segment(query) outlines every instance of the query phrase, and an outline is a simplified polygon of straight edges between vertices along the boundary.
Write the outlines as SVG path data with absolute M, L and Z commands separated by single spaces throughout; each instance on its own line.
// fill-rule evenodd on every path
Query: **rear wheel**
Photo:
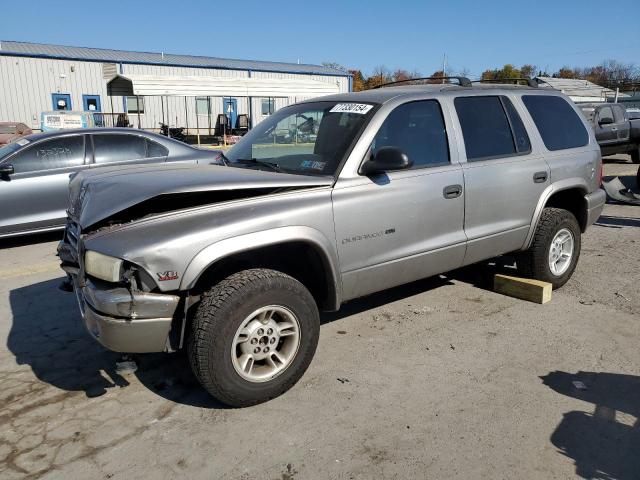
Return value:
M 280 272 L 264 269 L 251 269 L 234 274 L 217 284 L 204 294 L 194 317 L 192 331 L 187 348 L 192 368 L 196 376 L 207 391 L 222 402 L 237 407 L 252 405 L 266 401 L 280 395 L 292 387 L 306 371 L 315 352 L 319 336 L 319 313 L 312 295 L 302 284 L 293 278 Z
M 640 164 L 640 146 L 636 146 L 636 148 L 630 152 L 632 162 L 635 164 Z
M 530 248 L 517 256 L 517 267 L 524 276 L 552 283 L 554 289 L 559 288 L 567 282 L 575 269 L 580 254 L 581 244 L 581 232 L 575 216 L 567 210 L 556 208 L 545 208 L 542 213 Z

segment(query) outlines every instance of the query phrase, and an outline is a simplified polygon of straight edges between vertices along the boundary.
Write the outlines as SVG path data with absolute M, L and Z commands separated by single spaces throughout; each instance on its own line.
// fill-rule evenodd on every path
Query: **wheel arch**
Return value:
M 233 237 L 215 243 L 201 250 L 192 260 L 185 271 L 181 283 L 180 290 L 197 290 L 208 284 L 231 274 L 240 269 L 261 267 L 275 269 L 291 275 L 305 285 L 311 292 L 321 309 L 331 311 L 339 309 L 342 296 L 342 286 L 339 273 L 337 253 L 329 240 L 320 232 L 313 228 L 302 226 L 290 226 Z
M 544 190 L 536 206 L 530 228 L 523 247 L 523 251 L 529 248 L 533 239 L 540 217 L 544 208 L 548 207 L 561 208 L 570 211 L 576 218 L 582 232 L 586 231 L 588 220 L 587 202 L 585 198 L 589 190 L 586 181 L 580 178 L 571 178 L 551 185 Z

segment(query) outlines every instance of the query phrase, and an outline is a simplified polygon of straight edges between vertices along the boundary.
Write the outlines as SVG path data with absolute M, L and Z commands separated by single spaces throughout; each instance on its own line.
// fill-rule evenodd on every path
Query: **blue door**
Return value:
M 237 120 L 237 99 L 233 98 L 225 98 L 223 102 L 224 112 L 230 120 L 230 125 L 231 129 L 235 129 Z
M 65 94 L 54 93 L 52 96 L 53 110 L 72 110 L 71 96 L 69 94 Z
M 101 103 L 99 95 L 83 95 L 83 107 L 84 111 L 97 112 L 101 112 Z

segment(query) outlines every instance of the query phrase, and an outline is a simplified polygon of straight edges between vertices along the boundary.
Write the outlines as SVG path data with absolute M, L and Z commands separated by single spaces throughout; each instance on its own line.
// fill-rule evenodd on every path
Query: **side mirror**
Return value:
M 598 123 L 600 124 L 598 125 L 604 125 L 613 124 L 614 122 L 614 120 L 613 119 L 609 117 L 604 117 L 606 118 L 599 119 Z
M 2 164 L 4 165 L 0 165 L 0 175 L 7 176 L 12 174 L 15 172 L 12 164 Z
M 411 167 L 413 163 L 408 157 L 399 147 L 387 146 L 379 148 L 374 156 L 364 163 L 360 168 L 360 174 L 367 176 L 375 174 L 382 173 L 389 171 L 407 169 Z

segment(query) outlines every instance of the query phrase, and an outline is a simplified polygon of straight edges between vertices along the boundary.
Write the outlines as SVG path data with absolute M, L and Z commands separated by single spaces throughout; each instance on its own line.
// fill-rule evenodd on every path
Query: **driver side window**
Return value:
M 48 170 L 53 169 L 66 168 L 83 165 L 85 154 L 84 135 L 77 135 L 75 136 L 58 138 L 37 143 L 26 148 L 19 152 L 10 159 L 8 163 L 13 165 L 15 173 L 23 173 Z
M 412 169 L 446 165 L 450 164 L 447 135 L 442 113 L 439 103 L 435 100 L 425 100 L 407 103 L 400 106 L 391 112 L 384 122 L 373 141 L 371 150 L 374 155 L 379 148 L 389 146 L 400 148 L 409 158 L 413 163 Z

